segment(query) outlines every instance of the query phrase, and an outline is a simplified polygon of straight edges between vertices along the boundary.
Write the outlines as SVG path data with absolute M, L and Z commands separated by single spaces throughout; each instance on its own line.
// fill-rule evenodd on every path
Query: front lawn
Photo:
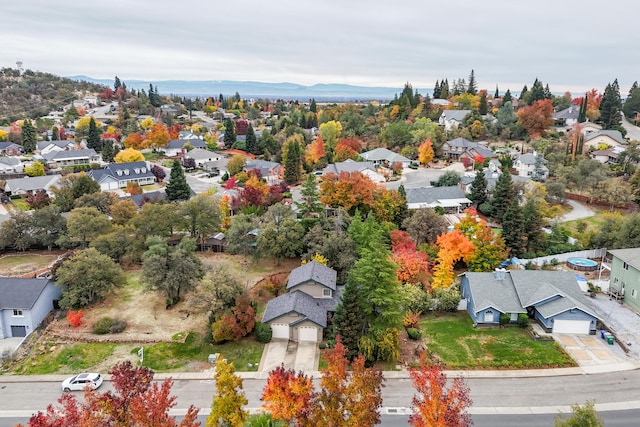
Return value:
M 485 368 L 508 369 L 566 367 L 577 366 L 561 346 L 554 341 L 536 341 L 529 334 L 527 330 L 516 326 L 500 327 L 484 327 L 474 328 L 471 319 L 465 311 L 451 314 L 428 315 L 419 323 L 429 353 L 436 356 L 445 364 L 447 369 L 480 369 Z
M 112 354 L 117 344 L 109 343 L 80 343 L 67 346 L 45 345 L 40 345 L 41 348 L 35 348 L 32 353 L 15 371 L 16 374 L 23 375 L 56 374 L 68 374 L 77 373 L 83 371 L 90 371 L 104 359 Z M 60 349 L 55 347 L 63 347 Z

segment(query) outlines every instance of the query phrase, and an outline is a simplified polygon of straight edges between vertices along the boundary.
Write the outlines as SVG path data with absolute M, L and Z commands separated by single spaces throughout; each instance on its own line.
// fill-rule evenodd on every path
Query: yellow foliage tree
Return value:
M 328 259 L 322 255 L 316 252 L 312 257 L 310 260 L 302 260 L 301 265 L 303 265 L 309 262 L 314 261 L 315 261 L 326 266 L 328 263 Z
M 146 138 L 149 147 L 156 148 L 166 147 L 170 139 L 169 132 L 167 128 L 164 124 L 160 123 L 155 123 L 146 133 Z
M 421 164 L 426 164 L 432 161 L 434 157 L 434 151 L 432 145 L 431 138 L 427 138 L 418 148 L 418 159 Z
M 41 162 L 35 161 L 29 166 L 25 166 L 24 169 L 24 173 L 28 175 L 30 177 L 40 176 L 44 176 L 45 175 L 45 171 L 44 166 Z
M 319 131 L 321 136 L 324 141 L 326 146 L 333 150 L 337 144 L 338 139 L 342 132 L 342 124 L 338 121 L 332 120 L 327 122 L 323 123 L 319 126 Z
M 448 287 L 453 284 L 454 278 L 454 266 L 457 261 L 462 260 L 467 260 L 473 253 L 475 248 L 473 242 L 458 229 L 455 229 L 451 232 L 444 233 L 437 238 L 437 246 L 439 247 L 438 256 L 438 264 L 434 270 L 432 287 L 435 289 L 443 287 Z
M 140 122 L 139 126 L 145 131 L 146 131 L 151 128 L 154 124 L 155 123 L 152 117 L 147 117 Z
M 75 127 L 75 133 L 76 141 L 80 141 L 86 138 L 89 132 L 90 122 L 93 116 L 87 116 L 78 120 L 78 122 Z M 102 123 L 94 119 L 97 127 L 100 128 L 102 127 Z
M 5 130 L 0 129 L 0 141 L 7 141 L 8 137 L 8 132 L 4 131 Z
M 117 154 L 114 159 L 115 163 L 124 163 L 140 161 L 146 160 L 141 152 L 132 148 L 126 148 Z

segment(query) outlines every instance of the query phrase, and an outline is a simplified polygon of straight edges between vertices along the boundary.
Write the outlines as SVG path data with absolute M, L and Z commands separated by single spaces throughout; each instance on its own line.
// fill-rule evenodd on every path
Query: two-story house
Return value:
M 55 308 L 61 295 L 60 288 L 56 286 L 52 280 L 44 279 L 0 278 L 0 339 L 15 337 L 24 337 L 34 331 L 51 310 Z
M 323 332 L 328 324 L 328 316 L 334 312 L 340 300 L 340 289 L 336 284 L 337 272 L 332 269 L 315 261 L 311 261 L 291 271 L 286 287 L 288 292 L 269 301 L 265 310 L 262 321 L 270 325 L 272 329 L 272 338 L 289 340 L 318 342 L 323 339 Z
M 486 146 L 487 142 L 480 142 L 470 141 L 461 137 L 445 142 L 442 146 L 442 154 L 451 160 L 456 160 L 461 161 L 465 158 L 473 162 L 479 155 L 483 158 L 496 158 L 497 156 L 493 151 Z
M 622 299 L 622 301 L 640 313 L 640 248 L 628 248 L 624 249 L 609 250 L 608 252 L 612 257 L 609 289 L 611 293 Z
M 543 181 L 547 179 L 549 175 L 549 171 L 545 164 L 546 162 L 539 153 L 534 152 L 532 153 L 526 153 L 517 157 L 513 164 L 513 168 L 518 172 L 518 176 L 525 177 L 538 181 Z
M 258 159 L 247 162 L 242 169 L 247 172 L 254 169 L 259 171 L 262 178 L 264 178 L 269 185 L 274 185 L 280 183 L 283 178 L 284 173 L 284 169 L 282 165 L 276 162 L 267 161 Z
M 440 116 L 438 122 L 439 125 L 444 126 L 446 132 L 458 128 L 466 116 L 472 112 L 471 110 L 444 110 Z

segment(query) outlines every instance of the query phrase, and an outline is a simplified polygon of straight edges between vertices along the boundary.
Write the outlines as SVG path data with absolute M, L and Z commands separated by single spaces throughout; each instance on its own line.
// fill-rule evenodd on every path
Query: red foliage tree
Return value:
M 218 342 L 233 341 L 237 341 L 251 333 L 255 325 L 255 311 L 251 305 L 248 296 L 241 295 L 236 298 L 236 305 L 232 308 L 231 313 L 225 313 L 218 321 L 213 323 L 212 328 L 212 334 L 214 341 Z
M 31 209 L 39 209 L 50 204 L 51 200 L 48 194 L 45 190 L 36 190 L 36 191 L 29 193 L 26 198 L 25 201 Z
M 236 135 L 246 135 L 248 128 L 248 121 L 246 120 L 237 120 L 235 123 L 235 131 Z
M 238 187 L 236 178 L 232 176 L 224 183 L 223 188 L 228 189 L 235 189 Z
M 466 411 L 471 406 L 472 401 L 469 395 L 470 391 L 464 380 L 459 377 L 452 380 L 447 388 L 447 378 L 440 366 L 433 364 L 428 364 L 422 355 L 420 366 L 411 370 L 410 375 L 413 380 L 413 385 L 418 393 L 412 400 L 415 411 L 409 418 L 409 424 L 415 427 L 466 427 L 472 425 L 472 420 Z
M 324 176 L 320 189 L 320 201 L 324 204 L 336 208 L 340 206 L 351 212 L 358 208 L 362 212 L 366 213 L 373 208 L 374 202 L 373 192 L 378 187 L 372 180 L 359 172 L 343 172 L 337 175 L 331 173 Z
M 536 101 L 530 106 L 524 107 L 517 111 L 518 121 L 525 129 L 530 137 L 534 138 L 546 135 L 546 131 L 553 125 L 553 107 L 551 99 L 546 99 L 542 100 Z
M 357 152 L 353 150 L 350 146 L 340 143 L 335 147 L 334 151 L 333 162 L 341 162 L 349 159 L 354 160 L 357 158 L 358 154 Z
M 72 310 L 68 310 L 66 318 L 67 320 L 71 325 L 73 328 L 79 327 L 82 322 L 83 316 L 83 311 L 81 310 L 76 311 Z
M 391 230 L 390 233 L 392 252 L 395 252 L 401 250 L 414 250 L 416 247 L 416 243 L 406 231 L 396 230 Z
M 297 375 L 294 370 L 285 370 L 282 365 L 270 372 L 267 382 L 263 390 L 261 400 L 264 401 L 263 408 L 270 413 L 274 419 L 286 421 L 290 425 L 303 425 L 297 420 L 304 420 L 308 419 L 311 412 L 316 395 L 311 377 L 309 377 L 300 372 Z

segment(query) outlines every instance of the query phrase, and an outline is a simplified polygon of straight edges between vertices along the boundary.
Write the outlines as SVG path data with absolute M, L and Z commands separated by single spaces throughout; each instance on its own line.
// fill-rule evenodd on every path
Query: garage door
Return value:
M 587 320 L 561 320 L 559 319 L 554 321 L 554 324 L 552 332 L 555 333 L 582 334 L 589 334 L 590 330 L 590 322 Z
M 25 337 L 26 335 L 26 326 L 16 326 L 12 325 L 11 328 L 11 336 L 14 337 Z
M 306 341 L 317 342 L 318 338 L 318 332 L 316 327 L 308 326 L 301 326 L 298 330 L 298 340 L 301 341 Z
M 272 329 L 272 339 L 289 339 L 289 324 L 284 324 L 274 323 L 270 325 Z

